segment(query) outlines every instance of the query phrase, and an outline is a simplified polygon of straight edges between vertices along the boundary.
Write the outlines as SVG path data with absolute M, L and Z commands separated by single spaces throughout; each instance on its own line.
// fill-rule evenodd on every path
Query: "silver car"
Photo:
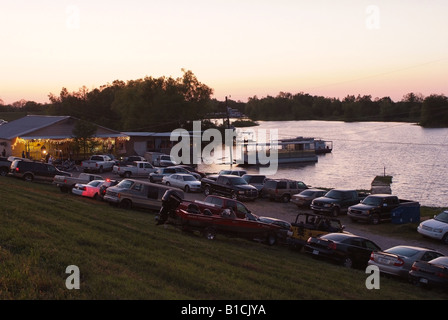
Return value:
M 429 261 L 433 259 L 445 255 L 435 250 L 421 247 L 400 245 L 388 249 L 384 251 L 372 252 L 368 265 L 374 265 L 379 268 L 380 272 L 404 278 L 408 278 L 408 275 L 413 263 L 417 261 Z

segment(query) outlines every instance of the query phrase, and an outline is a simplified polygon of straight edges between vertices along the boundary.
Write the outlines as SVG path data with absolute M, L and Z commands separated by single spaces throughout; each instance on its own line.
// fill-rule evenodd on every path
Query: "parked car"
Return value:
M 105 171 L 111 171 L 113 170 L 113 166 L 116 164 L 115 160 L 110 157 L 112 156 L 106 155 L 93 155 L 87 160 L 83 160 L 81 164 L 81 167 L 84 172 L 97 172 L 102 173 Z
M 163 167 L 174 166 L 177 164 L 173 158 L 169 155 L 163 154 L 156 156 L 156 157 L 153 164 L 158 167 Z
M 11 161 L 7 160 L 9 159 L 5 157 L 0 157 L 0 176 L 6 176 L 8 173 L 10 169 Z
M 422 222 L 417 228 L 418 233 L 424 236 L 442 241 L 446 244 L 448 244 L 448 210 L 445 210 L 433 218 Z
M 202 191 L 201 188 L 201 182 L 196 179 L 197 178 L 190 174 L 178 173 L 180 174 L 175 174 L 164 176 L 162 179 L 162 183 L 168 186 L 171 186 L 179 188 L 185 191 L 186 192 L 198 192 Z
M 277 201 L 279 200 L 283 202 L 289 202 L 293 195 L 301 192 L 309 188 L 304 182 L 300 181 L 293 180 L 287 179 L 270 179 L 266 180 L 262 189 L 262 197 L 267 198 L 272 201 Z
M 258 222 L 259 221 L 280 226 L 282 228 L 280 232 L 277 233 L 278 239 L 281 243 L 286 244 L 287 242 L 288 237 L 292 234 L 292 228 L 291 224 L 287 221 L 275 218 L 265 216 L 261 216 L 259 217 L 258 218 Z
M 86 184 L 94 180 L 103 180 L 103 176 L 94 174 L 86 173 L 80 173 L 78 177 L 70 177 L 63 175 L 58 175 L 54 176 L 53 181 L 52 183 L 56 185 L 56 186 L 60 188 L 61 192 L 70 192 L 74 188 L 76 184 Z
M 71 177 L 71 173 L 67 172 L 61 171 L 51 164 L 34 161 L 14 160 L 11 165 L 10 170 L 10 175 L 15 177 L 20 178 L 26 181 L 41 181 L 52 182 L 56 175 Z
M 374 265 L 379 268 L 380 272 L 408 279 L 409 272 L 414 262 L 419 261 L 428 261 L 444 255 L 442 253 L 435 250 L 426 248 L 413 246 L 399 245 L 400 246 L 395 246 L 384 251 L 372 252 L 368 265 Z
M 171 166 L 169 167 L 163 167 L 157 168 L 157 170 L 156 171 L 149 174 L 149 178 L 150 182 L 156 183 L 158 182 L 162 182 L 164 176 L 170 175 L 172 174 L 179 173 L 190 174 L 196 177 L 197 180 L 200 180 L 201 178 L 200 174 L 196 173 L 192 173 L 186 169 L 180 166 Z
M 117 185 L 120 181 L 118 180 L 105 179 L 107 180 L 102 184 L 101 185 L 98 192 L 99 198 L 102 200 L 104 200 L 104 195 L 106 194 L 107 188 Z
M 415 201 L 399 199 L 398 196 L 387 194 L 373 194 L 368 196 L 359 203 L 351 206 L 348 209 L 347 214 L 352 221 L 364 221 L 375 225 L 383 221 L 391 221 L 394 210 L 399 210 L 402 215 L 411 216 L 414 211 L 417 211 L 419 218 L 420 216 L 420 204 Z
M 294 194 L 291 199 L 291 202 L 295 204 L 300 208 L 305 208 L 309 207 L 312 201 L 316 198 L 321 197 L 325 195 L 327 191 L 322 189 L 311 188 L 309 189 L 304 190 L 298 194 Z
M 292 233 L 287 240 L 288 244 L 292 247 L 301 250 L 305 244 L 306 246 L 307 240 L 311 237 L 317 237 L 325 234 L 337 232 L 343 232 L 345 226 L 341 224 L 340 220 L 336 218 L 330 218 L 326 216 L 321 215 L 317 215 L 313 213 L 298 213 L 294 222 L 291 223 L 292 229 Z
M 217 194 L 229 197 L 235 200 L 250 200 L 252 201 L 258 198 L 258 192 L 257 188 L 253 186 L 248 184 L 242 177 L 234 175 L 219 175 L 217 179 L 213 180 L 206 177 L 201 180 L 201 187 L 205 195 L 207 196 L 211 194 Z
M 105 181 L 106 180 L 93 180 L 86 184 L 77 183 L 72 189 L 73 194 L 86 197 L 96 199 L 99 197 L 99 193 L 100 187 Z
M 261 196 L 261 192 L 263 188 L 266 177 L 265 175 L 255 174 L 244 174 L 242 177 L 243 179 L 247 181 L 247 183 L 256 187 L 258 191 L 259 196 Z
M 413 264 L 409 273 L 409 279 L 412 283 L 416 285 L 420 285 L 428 287 L 434 287 L 443 289 L 448 290 L 448 256 L 442 256 L 429 261 L 417 261 Z
M 349 207 L 356 204 L 360 203 L 366 196 L 366 194 L 350 189 L 333 189 L 329 191 L 323 196 L 316 198 L 312 201 L 310 207 L 315 213 L 326 214 L 336 217 L 343 213 L 347 212 Z
M 330 233 L 325 235 L 316 237 L 310 237 L 305 246 L 305 252 L 314 256 L 319 257 L 341 264 L 346 267 L 350 268 L 355 267 L 363 268 L 367 267 L 372 252 L 381 251 L 380 247 L 372 241 L 366 238 L 352 234 L 346 233 Z
M 153 210 L 157 211 L 161 209 L 162 203 L 162 197 L 167 190 L 174 190 L 179 197 L 179 198 L 184 199 L 184 195 L 183 191 L 177 188 L 162 185 L 140 180 L 130 179 L 125 179 L 115 186 L 107 188 L 106 194 L 103 199 L 113 205 L 115 205 L 125 209 L 138 208 Z

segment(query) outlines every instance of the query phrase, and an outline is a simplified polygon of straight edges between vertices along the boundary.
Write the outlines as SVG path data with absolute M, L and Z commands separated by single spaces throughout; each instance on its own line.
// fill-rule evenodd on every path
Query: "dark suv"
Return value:
M 262 197 L 268 198 L 272 201 L 280 200 L 283 202 L 289 202 L 292 196 L 293 195 L 299 193 L 308 188 L 308 187 L 304 182 L 286 179 L 267 179 L 264 184 L 262 191 Z
M 54 165 L 40 162 L 32 161 L 14 160 L 11 165 L 10 170 L 10 175 L 16 177 L 24 179 L 26 181 L 31 181 L 35 180 L 52 182 L 55 175 L 71 176 L 71 173 L 65 172 L 57 169 Z

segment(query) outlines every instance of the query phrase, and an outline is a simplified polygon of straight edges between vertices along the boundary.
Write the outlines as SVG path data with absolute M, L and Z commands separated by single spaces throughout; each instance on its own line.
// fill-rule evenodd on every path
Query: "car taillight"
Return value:
M 413 271 L 418 271 L 419 269 L 417 266 L 413 265 L 411 267 L 412 272 Z
M 397 258 L 397 260 L 394 264 L 394 266 L 401 266 L 405 263 L 404 262 L 401 258 Z
M 373 261 L 375 260 L 375 255 L 373 251 L 370 256 L 370 260 Z
M 311 243 L 312 236 L 311 238 L 310 236 L 307 240 L 308 245 L 310 243 Z
M 18 167 L 15 168 L 16 172 L 19 172 L 20 171 Z
M 441 278 L 448 279 L 448 274 L 443 272 L 436 272 L 435 274 L 436 276 Z
M 335 245 L 337 244 L 333 242 L 329 242 L 328 246 L 328 250 L 329 249 L 335 250 L 337 245 Z

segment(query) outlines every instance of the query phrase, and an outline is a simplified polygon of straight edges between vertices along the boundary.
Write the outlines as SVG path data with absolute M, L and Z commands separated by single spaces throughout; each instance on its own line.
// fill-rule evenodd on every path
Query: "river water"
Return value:
M 448 128 L 436 128 L 426 129 L 414 124 L 391 122 L 365 122 L 311 121 L 262 121 L 258 127 L 251 127 L 256 131 L 264 128 L 268 133 L 277 131 L 279 138 L 290 138 L 299 136 L 320 138 L 333 141 L 333 152 L 328 154 L 319 155 L 317 163 L 279 165 L 278 170 L 271 178 L 287 178 L 300 180 L 313 187 L 338 188 L 371 189 L 371 183 L 375 176 L 384 174 L 392 176 L 392 193 L 403 199 L 419 201 L 421 205 L 441 207 L 447 206 L 448 182 Z M 237 167 L 228 165 L 202 165 L 198 167 L 205 172 L 216 172 L 224 168 Z M 244 167 L 248 172 L 258 173 L 259 167 Z

